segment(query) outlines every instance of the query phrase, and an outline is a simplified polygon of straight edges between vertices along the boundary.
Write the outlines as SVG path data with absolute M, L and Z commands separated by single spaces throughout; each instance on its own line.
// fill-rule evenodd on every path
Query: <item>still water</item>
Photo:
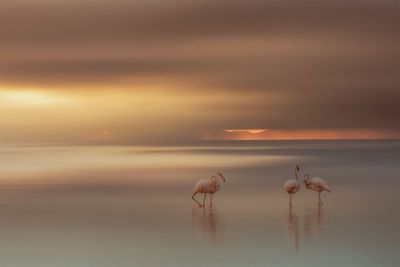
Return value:
M 399 202 L 400 141 L 317 141 L 299 142 L 234 142 L 198 143 L 190 146 L 168 147 L 100 146 L 16 146 L 0 145 L 0 266 L 34 267 L 149 266 L 155 267 L 226 266 L 400 266 Z M 292 210 L 288 208 L 288 197 L 281 187 L 286 179 L 294 178 L 294 164 L 300 164 L 300 173 L 325 178 L 333 192 L 323 194 L 323 207 L 317 207 L 317 194 L 302 187 L 295 197 Z M 192 188 L 197 179 L 206 178 L 218 171 L 223 171 L 227 181 L 214 198 L 214 205 L 199 209 L 191 199 Z

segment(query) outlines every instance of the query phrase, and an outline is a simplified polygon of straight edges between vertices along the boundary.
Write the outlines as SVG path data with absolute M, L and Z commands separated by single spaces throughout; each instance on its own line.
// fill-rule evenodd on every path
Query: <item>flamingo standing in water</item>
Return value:
M 199 206 L 200 207 L 204 207 L 207 194 L 210 194 L 210 205 L 212 205 L 213 195 L 216 192 L 220 190 L 220 186 L 221 186 L 217 178 L 221 178 L 225 184 L 225 179 L 222 173 L 217 171 L 216 175 L 212 175 L 210 179 L 202 179 L 197 182 L 194 187 L 193 192 L 192 198 Z M 197 193 L 204 193 L 203 205 L 202 205 L 194 198 Z
M 318 192 L 318 206 L 322 206 L 321 193 L 323 191 L 325 191 L 330 192 L 329 188 L 327 184 L 322 178 L 316 177 L 311 178 L 307 173 L 304 177 L 304 183 L 306 188 L 309 189 L 313 190 Z
M 285 182 L 284 186 L 284 190 L 289 194 L 289 207 L 292 207 L 292 198 L 296 192 L 300 189 L 301 185 L 299 181 L 298 173 L 299 171 L 300 170 L 298 165 L 296 165 L 295 170 L 295 178 L 297 179 L 291 179 Z

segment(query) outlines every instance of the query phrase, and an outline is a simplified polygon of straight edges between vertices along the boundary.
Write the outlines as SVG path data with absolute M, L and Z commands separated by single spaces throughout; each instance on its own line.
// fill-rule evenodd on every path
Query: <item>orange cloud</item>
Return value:
M 268 130 L 266 129 L 225 129 L 224 132 L 231 133 L 243 132 L 253 134 L 257 134 L 262 133 Z
M 287 130 L 283 130 L 277 129 L 273 130 L 265 129 L 226 129 L 217 133 L 206 134 L 204 138 L 206 140 L 321 140 L 354 139 L 387 139 L 398 138 L 400 137 L 400 133 L 391 131 L 364 129 L 309 129 Z

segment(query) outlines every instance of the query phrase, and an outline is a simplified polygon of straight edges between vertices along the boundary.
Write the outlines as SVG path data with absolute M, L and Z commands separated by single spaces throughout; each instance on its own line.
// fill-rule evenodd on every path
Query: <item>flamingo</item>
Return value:
M 221 178 L 225 184 L 225 179 L 222 173 L 217 171 L 216 175 L 212 175 L 210 179 L 202 179 L 197 182 L 194 187 L 193 192 L 192 198 L 199 206 L 200 207 L 204 206 L 207 194 L 210 194 L 210 205 L 212 205 L 213 195 L 215 193 L 220 190 L 221 185 L 220 184 L 217 178 Z M 202 205 L 194 198 L 197 193 L 204 193 L 203 205 Z
M 296 165 L 295 170 L 295 178 L 297 179 L 291 179 L 285 182 L 284 186 L 284 190 L 289 194 L 289 207 L 292 207 L 292 198 L 295 193 L 300 189 L 301 185 L 299 181 L 298 174 L 299 170 L 300 170 L 298 165 Z
M 322 206 L 321 193 L 321 192 L 325 191 L 330 192 L 329 188 L 327 184 L 322 178 L 316 177 L 311 178 L 307 173 L 304 177 L 304 183 L 306 188 L 309 189 L 313 190 L 318 192 L 318 206 Z

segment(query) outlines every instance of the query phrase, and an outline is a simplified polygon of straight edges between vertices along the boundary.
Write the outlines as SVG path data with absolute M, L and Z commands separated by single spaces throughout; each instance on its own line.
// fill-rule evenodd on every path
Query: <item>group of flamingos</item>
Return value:
M 225 184 L 225 178 L 221 172 L 217 172 L 214 176 L 213 174 L 209 179 L 202 179 L 197 182 L 194 187 L 193 192 L 192 198 L 200 207 L 204 207 L 207 195 L 208 193 L 210 196 L 210 205 L 212 205 L 213 195 L 219 190 L 221 186 L 219 180 L 220 178 Z M 321 193 L 324 191 L 330 192 L 329 188 L 327 184 L 322 178 L 316 177 L 310 177 L 307 173 L 304 177 L 303 181 L 306 188 L 318 192 L 318 206 L 322 206 Z M 293 196 L 297 193 L 301 186 L 301 183 L 299 179 L 299 173 L 300 169 L 298 165 L 296 165 L 295 170 L 295 179 L 291 179 L 286 181 L 284 185 L 284 190 L 288 193 L 289 197 L 289 207 L 292 207 L 292 200 Z M 195 199 L 196 193 L 203 193 L 204 195 L 203 203 L 202 204 Z

